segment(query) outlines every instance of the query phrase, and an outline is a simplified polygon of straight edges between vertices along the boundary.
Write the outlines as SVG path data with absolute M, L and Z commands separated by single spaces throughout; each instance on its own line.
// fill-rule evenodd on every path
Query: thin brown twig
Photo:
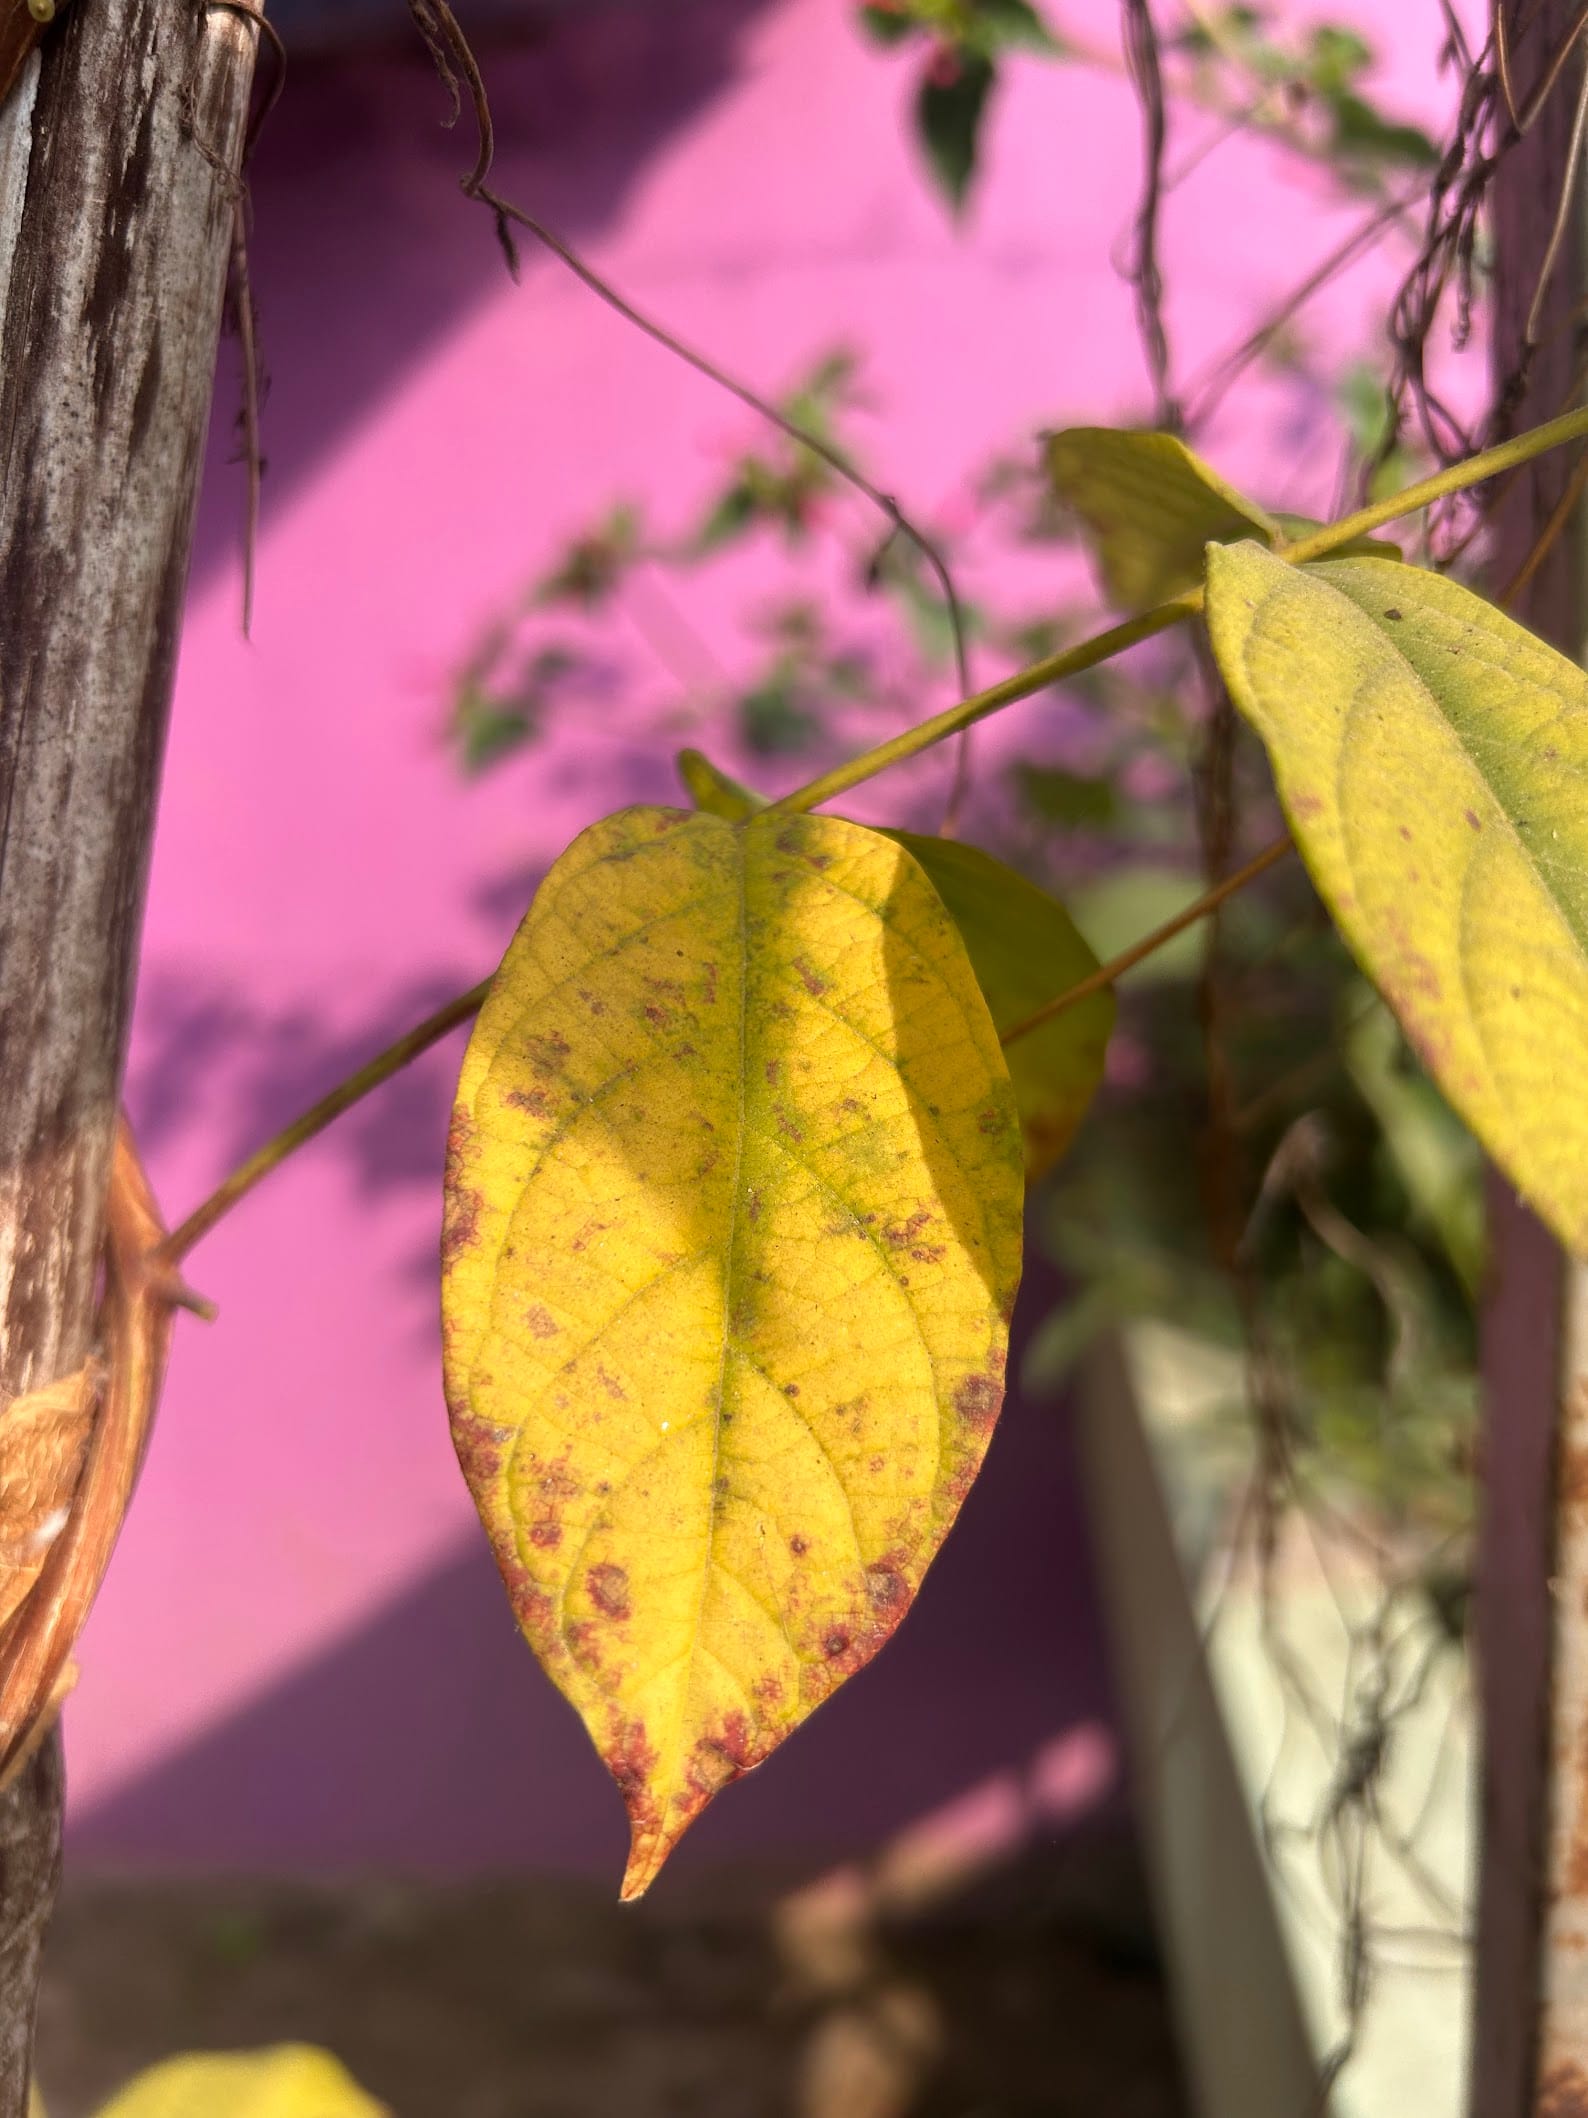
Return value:
M 480 1009 L 492 984 L 488 978 L 451 1000 L 339 1084 L 241 1164 L 158 1245 L 161 1259 L 176 1264 L 244 1197 L 285 1160 L 363 1098 Z
M 1293 850 L 1293 841 L 1287 832 L 1163 925 L 1001 1034 L 1000 1042 L 1005 1048 L 1114 984 L 1122 976 L 1209 915 Z
M 1155 423 L 1168 432 L 1182 432 L 1184 420 L 1170 381 L 1171 362 L 1163 308 L 1164 291 L 1158 253 L 1158 235 L 1167 134 L 1167 123 L 1159 43 L 1150 0 L 1122 0 L 1124 45 L 1128 70 L 1137 92 L 1145 127 L 1142 190 L 1136 221 L 1130 279 L 1135 292 L 1139 327 L 1155 398 Z
M 597 298 L 649 339 L 820 460 L 881 513 L 895 531 L 913 543 L 933 575 L 943 599 L 953 641 L 956 680 L 963 698 L 972 691 L 967 638 L 961 601 L 950 570 L 937 544 L 906 514 L 896 497 L 878 487 L 838 448 L 805 428 L 767 399 L 635 305 L 542 220 L 496 191 L 488 181 L 495 157 L 494 128 L 487 90 L 476 58 L 447 0 L 409 0 L 409 7 L 457 111 L 460 106 L 459 76 L 467 87 L 477 129 L 476 165 L 461 181 L 464 193 L 492 211 L 511 270 L 518 269 L 511 229 L 520 228 L 557 259 Z

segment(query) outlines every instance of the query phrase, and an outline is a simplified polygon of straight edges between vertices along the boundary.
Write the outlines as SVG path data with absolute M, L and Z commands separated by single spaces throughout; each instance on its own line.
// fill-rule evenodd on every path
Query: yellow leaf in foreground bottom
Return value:
M 1295 569 L 1251 544 L 1208 551 L 1208 629 L 1232 697 L 1267 743 L 1284 807 L 1313 877 L 1357 957 L 1388 1000 L 1433 1077 L 1485 1146 L 1571 1249 L 1588 1253 L 1588 696 L 1588 675 L 1472 593 L 1430 572 L 1368 559 Z
M 578 838 L 543 884 L 483 1008 L 463 1067 L 450 1153 L 443 1268 L 446 1378 L 456 1445 L 521 1623 L 544 1666 L 579 1711 L 628 1802 L 633 1838 L 624 1896 L 643 1892 L 682 1832 L 721 1786 L 758 1761 L 891 1635 L 978 1470 L 1001 1399 L 1008 1319 L 1019 1275 L 1022 1187 L 1019 1123 L 997 1038 L 954 926 L 913 858 L 881 835 L 827 817 L 759 816 L 737 825 L 707 814 L 638 808 L 607 819 Z
M 146 2071 L 102 2108 L 97 2118 L 389 2118 L 387 2108 L 367 2095 L 332 2055 L 311 2047 L 291 2045 L 248 2054 L 180 2056 Z

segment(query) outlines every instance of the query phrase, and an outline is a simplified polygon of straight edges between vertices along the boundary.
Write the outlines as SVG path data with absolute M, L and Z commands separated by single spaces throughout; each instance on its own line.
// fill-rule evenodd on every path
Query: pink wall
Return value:
M 482 619 L 614 493 L 646 495 L 676 524 L 752 430 L 746 418 L 536 257 L 512 287 L 485 221 L 457 196 L 469 140 L 440 130 L 438 89 L 421 55 L 300 70 L 258 156 L 254 261 L 269 372 L 267 487 L 253 643 L 240 639 L 228 359 L 192 584 L 148 922 L 129 1098 L 167 1211 L 183 1212 L 234 1158 L 396 1030 L 497 960 L 537 875 L 584 822 L 632 798 L 672 798 L 667 687 L 642 679 L 479 784 L 460 782 L 440 744 L 448 682 Z M 183 1324 L 147 1475 L 83 1652 L 84 1679 L 68 1713 L 73 1830 L 81 1850 L 116 1859 L 614 1864 L 622 1842 L 617 1801 L 567 1713 L 516 1643 L 451 1455 L 439 1390 L 434 1278 L 441 1146 L 456 1041 L 284 1171 L 194 1258 L 193 1278 L 221 1307 L 215 1327 Z M 954 517 L 969 468 L 1039 424 L 1140 413 L 1146 401 L 1127 297 L 1109 257 L 1133 210 L 1139 129 L 1121 81 L 1086 70 L 1019 65 L 995 116 L 991 175 L 962 233 L 927 193 L 898 122 L 904 75 L 863 44 L 835 0 L 710 0 L 565 18 L 541 45 L 493 53 L 504 189 L 538 206 L 636 297 L 773 389 L 839 338 L 865 348 L 875 404 L 856 431 L 885 480 L 927 517 Z M 993 1774 L 1025 1768 L 1108 1708 L 1063 1429 L 1052 1407 L 1022 1403 L 1007 1415 L 985 1479 L 913 1619 L 883 1661 L 702 1827 L 691 1855 L 857 1843 Z M 1192 370 L 1348 224 L 1317 177 L 1259 145 L 1222 149 L 1169 204 L 1166 239 L 1174 336 Z M 1326 505 L 1334 462 L 1306 396 L 1270 390 L 1219 438 L 1224 462 L 1280 504 Z M 1437 113 L 1435 0 L 1358 11 L 1394 50 L 1395 101 Z M 1329 344 L 1358 346 L 1393 274 L 1392 256 L 1355 272 L 1318 321 Z M 690 618 L 723 655 L 752 570 L 704 590 Z M 1070 0 L 1065 19 L 1111 46 L 1114 0 Z M 834 529 L 851 554 L 872 531 L 845 505 Z M 1011 731 L 1026 741 L 1053 709 L 1033 706 Z

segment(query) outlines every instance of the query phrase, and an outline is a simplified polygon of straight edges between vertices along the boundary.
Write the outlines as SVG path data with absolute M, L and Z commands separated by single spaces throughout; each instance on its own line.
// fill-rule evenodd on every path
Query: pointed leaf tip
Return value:
M 524 1633 L 581 1716 L 625 1797 L 634 1836 L 623 1896 L 643 1893 L 681 1834 L 721 1786 L 755 1765 L 892 1634 L 977 1471 L 1001 1400 L 1008 1317 L 1019 1276 L 1022 1190 L 1019 1120 L 996 1034 L 953 922 L 914 858 L 882 835 L 824 816 L 721 817 L 640 808 L 583 833 L 546 878 L 483 1008 L 462 1070 L 449 1159 L 444 1304 L 446 1381 L 455 1441 Z

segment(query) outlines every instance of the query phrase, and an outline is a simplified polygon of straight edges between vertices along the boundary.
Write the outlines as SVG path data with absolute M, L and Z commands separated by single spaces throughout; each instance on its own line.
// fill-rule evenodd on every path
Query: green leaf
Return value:
M 985 1002 L 939 894 L 899 844 L 828 816 L 759 815 L 735 825 L 705 814 L 643 807 L 590 827 L 551 869 L 491 986 L 464 1060 L 449 1150 L 443 1259 L 443 1359 L 454 1440 L 521 1624 L 543 1665 L 579 1712 L 625 1796 L 633 1830 L 625 1896 L 640 1895 L 707 1800 L 767 1754 L 892 1634 L 977 1473 L 1001 1399 L 1008 1319 L 1020 1272 L 1023 1183 L 1015 1097 Z
M 1400 560 L 1404 556 L 1402 547 L 1391 539 L 1363 534 L 1338 546 L 1332 556 L 1340 558 L 1359 557 L 1382 557 Z M 1328 525 L 1318 518 L 1276 510 L 1272 518 L 1288 543 L 1311 535 Z
M 910 852 L 927 875 L 957 927 L 996 1028 L 1002 1034 L 1099 969 L 1098 961 L 1061 903 L 975 845 L 902 831 L 885 833 Z M 1059 1160 L 1074 1136 L 1098 1088 L 1115 1015 L 1114 994 L 1105 990 L 1069 1009 L 1009 1047 L 1005 1053 L 1021 1116 L 1027 1178 L 1034 1182 Z
M 966 50 L 943 46 L 924 75 L 916 99 L 916 127 L 931 169 L 955 211 L 963 207 L 976 166 L 980 129 L 997 71 L 992 61 Z
M 1441 156 L 1435 142 L 1418 127 L 1386 119 L 1361 97 L 1342 91 L 1330 97 L 1333 151 L 1339 155 L 1422 168 L 1436 167 Z
M 766 799 L 721 771 L 699 750 L 687 748 L 678 753 L 675 763 L 680 779 L 694 801 L 696 808 L 731 822 L 741 822 L 768 806 Z
M 223 2055 L 195 2054 L 175 2058 L 144 2072 L 102 2108 L 97 2118 L 391 2118 L 387 2108 L 363 2092 L 337 2060 L 324 2052 L 305 2045 L 285 2045 L 256 2053 Z
M 1485 1257 L 1480 1157 L 1476 1144 L 1425 1076 L 1411 1068 L 1397 1026 L 1388 1011 L 1377 1004 L 1349 1024 L 1342 1038 L 1343 1057 L 1350 1077 L 1379 1123 L 1387 1153 L 1419 1221 L 1437 1239 L 1468 1294 L 1478 1296 Z
M 1070 828 L 1100 828 L 1114 821 L 1119 806 L 1113 786 L 1105 779 L 1083 776 L 1058 767 L 1019 762 L 1013 774 L 1025 803 L 1040 817 Z
M 922 24 L 906 7 L 866 4 L 859 7 L 858 16 L 861 25 L 874 42 L 884 47 L 894 46 L 921 32 Z
M 1071 893 L 1071 908 L 1079 929 L 1100 960 L 1109 961 L 1145 936 L 1176 917 L 1203 893 L 1206 884 L 1192 872 L 1156 866 L 1124 866 Z M 1195 975 L 1201 960 L 1203 938 L 1190 928 L 1140 963 L 1130 975 L 1137 986 Z
M 1207 619 L 1215 654 L 1232 697 L 1266 743 L 1285 810 L 1314 880 L 1353 952 L 1384 995 L 1429 1072 L 1497 1162 L 1573 1252 L 1588 1243 L 1588 815 L 1588 675 L 1469 591 L 1433 573 L 1368 559 L 1295 568 L 1248 543 L 1209 553 Z
M 1091 427 L 1063 430 L 1047 439 L 1047 467 L 1054 490 L 1086 528 L 1106 595 L 1117 608 L 1136 611 L 1168 600 L 1201 580 L 1205 546 L 1255 535 L 1270 544 L 1280 533 L 1275 518 L 1226 483 L 1176 437 L 1165 433 Z
M 1069 48 L 1050 29 L 1029 0 L 979 0 L 977 16 L 986 46 L 992 49 L 1017 49 L 1049 57 L 1064 56 Z

